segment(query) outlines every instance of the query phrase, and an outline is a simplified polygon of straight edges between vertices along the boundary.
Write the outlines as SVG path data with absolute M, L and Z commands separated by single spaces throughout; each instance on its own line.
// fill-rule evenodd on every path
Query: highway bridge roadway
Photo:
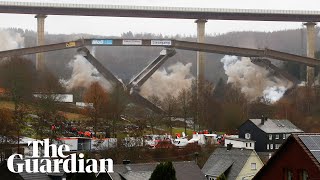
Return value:
M 142 6 L 116 5 L 88 4 L 53 3 L 39 2 L 23 2 L 1 1 L 0 4 L 0 13 L 29 14 L 58 15 L 90 16 L 102 16 L 125 17 L 159 18 L 188 19 L 206 19 L 229 20 L 242 20 L 265 21 L 281 21 L 304 22 L 319 22 L 320 18 L 320 11 L 285 10 L 250 9 L 232 9 L 210 8 L 175 7 Z

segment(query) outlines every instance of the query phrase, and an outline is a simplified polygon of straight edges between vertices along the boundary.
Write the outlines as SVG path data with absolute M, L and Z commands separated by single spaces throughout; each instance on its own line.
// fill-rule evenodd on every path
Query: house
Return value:
M 114 168 L 114 173 L 102 173 L 97 176 L 97 179 L 120 180 L 149 180 L 153 171 L 154 171 L 156 167 L 159 163 L 156 162 L 152 163 L 145 163 L 131 164 L 127 162 L 129 161 L 124 161 L 124 164 L 115 164 L 113 168 Z M 179 162 L 173 162 L 173 165 L 176 172 L 176 176 L 177 180 L 206 180 L 205 176 L 204 175 L 201 171 L 197 164 L 193 161 L 183 161 Z
M 203 174 L 204 173 L 208 180 L 216 180 L 220 176 L 224 175 L 228 180 L 232 180 L 239 179 L 243 180 L 248 179 L 252 179 L 259 170 L 263 165 L 263 164 L 256 152 L 252 149 L 233 148 L 231 144 L 227 147 L 220 147 L 215 150 L 211 155 L 207 161 L 202 169 Z
M 255 141 L 255 150 L 258 152 L 273 152 L 278 149 L 285 140 L 289 137 L 291 133 L 299 133 L 304 132 L 298 128 L 288 120 L 281 120 L 269 119 L 265 117 L 260 118 L 262 119 L 250 119 L 245 122 L 238 128 L 239 132 L 239 138 L 251 139 Z
M 60 173 L 39 173 L 41 172 L 35 173 L 28 173 L 24 171 L 20 173 L 14 173 L 10 171 L 9 170 L 7 166 L 7 162 L 5 159 L 0 165 L 0 179 L 21 180 L 66 180 L 66 174 L 63 170 L 63 168 L 62 164 L 59 165 L 59 169 Z M 15 171 L 16 169 L 17 171 L 18 165 L 16 164 L 23 164 L 24 162 L 24 160 L 18 159 L 14 159 L 13 163 Z M 30 163 L 30 169 L 33 169 L 33 163 Z M 38 167 L 40 167 L 41 164 L 39 159 L 39 163 Z M 53 168 L 53 163 L 52 165 L 52 170 Z
M 283 145 L 273 155 L 263 168 L 258 172 L 254 178 L 255 180 L 274 179 L 299 179 L 303 180 L 312 179 L 319 179 L 320 175 L 320 133 L 302 133 L 291 135 Z
M 1 145 L 2 143 L 2 147 L 0 150 L 0 162 L 4 161 L 7 158 L 13 154 L 16 153 L 22 154 L 26 156 L 31 156 L 32 150 L 32 146 L 28 146 L 28 142 L 31 141 L 35 141 L 37 140 L 32 138 L 26 137 L 20 137 L 19 144 L 17 140 L 7 139 L 7 137 L 3 136 L 1 136 L 0 139 Z M 19 148 L 19 153 L 18 151 Z
M 227 137 L 226 136 L 225 141 L 224 143 L 226 148 L 228 144 L 232 144 L 233 149 L 234 148 L 238 148 L 253 149 L 255 148 L 255 141 L 248 139 L 240 138 L 235 138 Z
M 90 151 L 99 150 L 103 149 L 112 148 L 116 147 L 117 143 L 117 139 L 113 138 L 108 138 L 100 139 L 85 137 L 60 137 L 62 138 L 58 138 L 58 141 L 54 143 L 57 145 L 65 144 L 69 146 L 70 147 L 70 151 Z

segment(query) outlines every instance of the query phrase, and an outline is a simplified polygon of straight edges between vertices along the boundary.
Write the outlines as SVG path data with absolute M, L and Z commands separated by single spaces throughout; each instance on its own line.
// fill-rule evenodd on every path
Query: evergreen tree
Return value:
M 164 180 L 162 179 L 171 180 L 176 180 L 176 173 L 174 168 L 172 162 L 165 162 L 157 165 L 151 176 L 150 180 Z

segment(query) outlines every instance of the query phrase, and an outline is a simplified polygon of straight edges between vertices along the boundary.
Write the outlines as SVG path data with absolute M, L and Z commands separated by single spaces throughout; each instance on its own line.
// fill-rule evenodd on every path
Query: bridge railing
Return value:
M 108 9 L 131 10 L 137 10 L 160 11 L 184 12 L 197 12 L 202 13 L 200 12 L 215 13 L 225 13 L 248 14 L 276 14 L 299 15 L 320 15 L 320 11 L 308 10 L 282 10 L 260 9 L 234 9 L 218 8 L 184 7 L 179 7 L 157 6 L 141 6 L 119 5 L 93 4 L 85 4 L 81 3 L 77 4 L 71 3 L 56 3 L 34 2 L 20 2 L 4 1 L 0 1 L 0 6 L 9 6 L 32 7 L 45 7 L 64 8 L 68 8 L 91 9 Z

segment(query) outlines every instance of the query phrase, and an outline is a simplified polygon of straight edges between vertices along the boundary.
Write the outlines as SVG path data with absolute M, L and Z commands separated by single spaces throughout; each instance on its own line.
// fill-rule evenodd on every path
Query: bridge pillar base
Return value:
M 46 15 L 36 15 L 35 18 L 37 18 L 37 46 L 43 45 L 45 44 L 45 40 L 44 27 Z M 42 53 L 37 53 L 36 56 L 36 70 L 39 71 L 43 71 L 45 68 L 45 63 L 44 54 Z
M 315 40 L 315 29 L 316 23 L 312 22 L 308 22 L 303 24 L 306 25 L 307 29 L 307 57 L 314 58 L 315 56 L 315 45 L 316 47 Z M 315 79 L 314 74 L 315 74 L 314 67 L 307 66 L 307 75 L 306 79 L 307 81 L 307 85 L 312 86 L 314 83 Z

